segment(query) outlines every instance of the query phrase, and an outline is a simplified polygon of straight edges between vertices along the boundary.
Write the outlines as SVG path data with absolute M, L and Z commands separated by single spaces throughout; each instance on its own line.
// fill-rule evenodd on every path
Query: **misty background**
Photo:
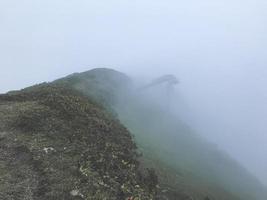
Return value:
M 84 0 L 0 0 L 0 67 L 1 71 L 0 86 L 0 93 L 21 88 L 45 81 L 50 81 L 74 72 L 79 72 L 98 67 L 107 67 L 116 69 L 143 80 L 149 80 L 164 74 L 175 74 L 180 80 L 180 84 L 176 88 L 176 93 L 183 104 L 181 115 L 188 124 L 199 133 L 235 158 L 267 185 L 267 86 L 267 2 L 263 0 L 205 0 L 201 1 L 189 0 L 185 2 L 172 0 L 135 0 L 131 1 L 113 0 L 92 1 Z

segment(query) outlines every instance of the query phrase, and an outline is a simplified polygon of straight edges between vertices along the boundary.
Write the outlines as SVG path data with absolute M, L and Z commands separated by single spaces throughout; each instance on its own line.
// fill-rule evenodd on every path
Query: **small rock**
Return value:
M 69 193 L 73 196 L 79 196 L 79 190 L 73 190 Z
M 73 190 L 69 193 L 73 196 L 76 197 L 78 196 L 83 198 L 84 197 L 80 192 L 80 191 L 76 189 L 77 190 Z
M 51 147 L 46 147 L 42 150 L 44 150 L 47 155 L 49 152 L 55 152 L 55 149 Z

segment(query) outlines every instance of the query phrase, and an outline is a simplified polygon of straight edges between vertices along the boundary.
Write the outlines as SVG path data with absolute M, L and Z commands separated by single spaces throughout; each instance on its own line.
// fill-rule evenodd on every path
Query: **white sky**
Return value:
M 241 162 L 251 171 L 267 184 L 267 68 L 267 0 L 189 0 L 185 1 L 171 0 L 71 0 L 0 0 L 0 92 L 21 88 L 44 81 L 49 81 L 74 72 L 86 70 L 97 67 L 111 67 L 138 76 L 146 76 L 153 77 L 161 74 L 170 73 L 176 74 L 182 80 L 179 88 L 190 108 L 193 117 L 191 122 L 201 134 L 208 138 Z

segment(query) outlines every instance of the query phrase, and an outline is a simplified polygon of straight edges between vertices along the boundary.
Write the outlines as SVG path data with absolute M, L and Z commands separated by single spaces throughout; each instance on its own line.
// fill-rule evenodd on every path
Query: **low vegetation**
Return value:
M 40 200 L 57 199 L 108 199 L 120 200 L 129 199 L 152 199 L 156 198 L 157 177 L 152 169 L 141 170 L 135 145 L 129 132 L 114 118 L 101 107 L 95 104 L 87 97 L 67 88 L 45 84 L 28 89 L 0 96 L 0 119 L 1 123 L 0 156 L 0 199 L 10 200 L 15 199 L 36 199 Z

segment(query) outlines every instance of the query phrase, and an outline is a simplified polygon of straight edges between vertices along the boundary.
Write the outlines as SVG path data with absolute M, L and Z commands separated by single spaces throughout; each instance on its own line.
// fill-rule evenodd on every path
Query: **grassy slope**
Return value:
M 14 92 L 0 96 L 0 199 L 10 200 L 33 199 L 43 200 L 56 199 L 91 199 L 95 200 L 110 199 L 119 199 L 123 200 L 133 196 L 137 199 L 150 199 L 155 197 L 156 183 L 157 179 L 151 170 L 141 172 L 137 158 L 136 147 L 128 131 L 115 119 L 101 107 L 97 105 L 86 96 L 62 86 L 51 84 L 42 84 L 22 91 Z
M 156 106 L 158 105 L 139 97 L 135 92 L 133 96 L 130 94 L 128 98 L 124 98 L 122 102 L 129 102 L 126 104 L 120 104 L 117 108 L 120 118 L 126 126 L 136 137 L 137 143 L 143 150 L 146 156 L 147 160 L 152 160 L 152 166 L 162 166 L 167 165 L 172 173 L 178 177 L 171 181 L 178 188 L 194 198 L 198 199 L 202 199 L 208 196 L 212 199 L 222 200 L 251 199 L 263 200 L 267 198 L 266 190 L 257 179 L 250 174 L 241 166 L 227 155 L 220 151 L 214 146 L 195 134 L 192 130 L 184 124 L 175 116 Z M 167 177 L 164 181 L 169 182 Z
M 126 76 L 113 70 L 103 69 L 97 69 L 85 73 L 75 74 L 64 79 L 57 81 L 57 83 L 63 83 L 92 97 L 99 102 L 103 102 L 106 107 L 117 114 L 123 123 L 135 136 L 138 145 L 142 150 L 146 159 L 142 160 L 149 166 L 153 166 L 160 175 L 161 184 L 163 192 L 170 192 L 169 196 L 173 199 L 191 199 L 189 198 L 204 199 L 207 195 L 213 199 L 224 200 L 252 199 L 264 200 L 264 189 L 259 182 L 237 163 L 210 144 L 198 137 L 187 127 L 172 116 L 162 112 L 149 103 L 140 101 L 136 94 L 133 96 L 128 96 L 131 89 L 131 80 Z M 161 137 L 163 133 L 166 137 Z M 173 179 L 174 175 L 178 178 Z
M 127 97 L 129 88 L 131 81 L 125 75 L 113 70 L 103 69 L 98 69 L 78 74 L 74 74 L 49 84 L 54 86 L 51 88 L 70 88 L 83 93 L 72 93 L 73 97 L 78 97 L 83 99 L 99 111 L 105 114 L 97 117 L 97 120 L 106 125 L 106 118 L 117 124 L 116 118 L 120 118 L 124 125 L 135 135 L 135 139 L 144 156 L 143 158 L 139 159 L 147 167 L 153 167 L 159 176 L 160 186 L 158 195 L 159 199 L 179 199 L 183 200 L 190 199 L 205 199 L 208 195 L 211 199 L 224 200 L 252 199 L 259 200 L 263 198 L 259 197 L 255 197 L 257 192 L 261 192 L 260 185 L 247 173 L 240 166 L 217 150 L 211 145 L 199 138 L 180 122 L 176 120 L 166 120 L 174 116 L 162 117 L 162 113 L 154 108 L 150 109 L 149 106 L 143 103 L 139 104 L 138 99 L 132 102 L 132 97 Z M 58 134 L 53 138 L 43 145 L 38 142 L 36 146 L 44 147 L 51 143 L 58 141 L 60 145 L 65 144 L 65 134 L 71 133 L 82 124 L 74 128 L 71 124 L 83 121 L 79 117 L 81 111 L 74 113 L 72 109 L 73 101 L 66 105 L 70 105 L 63 111 L 74 117 L 75 122 L 69 119 L 65 119 L 55 126 L 53 124 L 53 120 L 46 123 L 43 127 L 48 127 L 52 124 L 52 130 L 59 126 Z M 17 100 L 5 100 L 2 107 L 0 109 L 7 108 L 10 103 L 13 111 L 17 112 L 13 105 L 21 102 L 20 97 L 23 103 L 31 103 L 44 106 L 42 98 L 47 98 L 51 93 L 50 89 L 37 100 L 32 97 L 32 90 L 41 91 L 48 85 L 44 84 L 36 86 L 23 91 L 27 93 L 27 101 L 16 92 L 12 93 Z M 112 128 L 113 138 L 117 138 L 117 141 L 112 141 L 126 152 L 130 152 L 130 158 L 137 163 L 134 145 L 129 137 L 127 130 L 118 125 L 124 131 L 113 131 L 117 129 Z M 150 189 L 146 187 L 152 184 L 143 184 L 153 180 L 153 173 L 150 178 L 140 178 L 133 176 L 128 178 L 139 182 L 144 191 L 137 188 L 132 188 L 132 184 L 128 184 L 132 191 L 128 195 L 142 195 L 144 199 L 151 194 Z M 99 160 L 110 165 L 113 159 L 102 161 L 103 149 L 96 150 L 102 152 L 93 161 L 87 160 L 81 163 L 86 163 L 81 169 L 93 169 L 86 166 L 89 164 L 95 163 Z M 96 168 L 92 170 L 77 170 L 99 178 L 100 183 L 113 179 L 109 178 L 106 180 Z M 90 186 L 81 184 L 77 187 L 74 182 L 70 182 L 69 187 L 73 188 L 74 185 L 84 195 Z M 109 196 L 108 199 L 117 198 L 113 188 L 107 195 L 103 187 L 98 194 Z M 31 136 L 28 143 L 26 145 L 29 150 L 36 138 Z M 8 132 L 8 138 L 5 131 L 1 131 L 4 141 L 11 136 L 12 131 Z M 118 94 L 124 96 L 123 103 L 117 104 L 118 100 Z M 84 139 L 79 141 L 74 149 L 77 149 L 84 143 Z M 91 138 L 96 147 L 104 146 L 103 142 L 97 143 Z M 98 126 L 94 128 L 100 131 L 101 135 L 106 132 Z M 0 175 L 5 173 L 6 167 L 0 169 Z M 120 137 L 121 132 L 127 133 L 128 137 Z M 58 140 L 63 131 L 64 133 L 64 140 Z M 82 137 L 86 137 L 90 128 L 84 132 Z M 13 119 L 12 113 L 9 109 L 8 115 L 12 115 L 7 119 Z M 52 111 L 58 110 L 60 108 L 54 107 L 49 109 Z M 75 154 L 71 154 L 66 160 L 72 159 Z M 85 143 L 84 148 L 88 150 L 89 143 Z M 26 121 L 32 121 L 36 116 L 31 113 L 32 119 Z M 99 141 L 108 140 L 104 137 L 100 137 Z M 5 121 L 6 117 L 1 116 L 0 121 Z M 75 165 L 68 161 L 66 165 L 70 166 Z M 20 142 L 25 140 L 23 132 Z M 39 134 L 41 138 L 36 141 L 42 141 L 43 135 Z M 139 169 L 133 168 L 128 174 Z M 65 99 L 62 103 L 64 108 L 66 104 Z M 57 152 L 48 152 L 49 156 Z M 36 173 L 31 170 L 29 173 L 34 175 Z M 40 113 L 39 116 L 45 116 L 45 113 Z M 59 116 L 56 121 L 63 120 Z M 55 163 L 56 166 L 61 166 L 60 163 Z M 119 186 L 122 183 L 116 185 L 119 192 Z M 94 193 L 98 188 L 93 187 Z M 60 185 L 60 176 L 58 180 L 58 185 Z M 17 108 L 24 107 L 18 104 Z M 47 163 L 55 161 L 53 160 L 48 160 Z M 141 176 L 147 177 L 149 173 Z M 35 168 L 31 164 L 30 169 Z M 58 173 L 63 169 L 57 169 Z M 31 185 L 37 185 L 33 181 Z M 65 95 L 66 91 L 60 94 Z M 43 153 L 43 149 L 38 150 Z M 78 155 L 76 159 L 81 159 Z M 66 189 L 67 194 L 70 189 Z M 90 116 L 87 120 L 91 121 Z M 121 172 L 116 171 L 117 175 Z M 88 196 L 92 195 L 89 191 Z M 16 134 L 15 139 L 19 137 Z M 38 177 L 39 171 L 36 172 Z M 80 108 L 79 104 L 76 108 Z M 83 115 L 82 118 L 87 119 Z M 161 136 L 165 133 L 165 137 Z

